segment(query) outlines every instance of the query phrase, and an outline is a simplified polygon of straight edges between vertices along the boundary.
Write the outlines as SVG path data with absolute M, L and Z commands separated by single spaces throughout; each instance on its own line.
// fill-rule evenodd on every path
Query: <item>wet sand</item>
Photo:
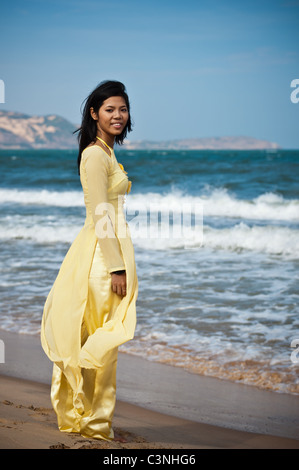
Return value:
M 55 414 L 50 404 L 50 385 L 52 365 L 42 351 L 38 337 L 21 335 L 0 331 L 0 337 L 5 343 L 5 363 L 0 365 L 0 448 L 5 449 L 93 448 L 112 449 L 256 449 L 284 449 L 299 448 L 299 396 L 261 390 L 254 387 L 198 375 L 192 374 L 182 369 L 163 364 L 154 363 L 138 357 L 122 353 L 119 354 L 117 389 L 117 402 L 113 424 L 117 433 L 125 437 L 127 442 L 109 442 L 83 438 L 78 434 L 65 434 L 58 431 Z

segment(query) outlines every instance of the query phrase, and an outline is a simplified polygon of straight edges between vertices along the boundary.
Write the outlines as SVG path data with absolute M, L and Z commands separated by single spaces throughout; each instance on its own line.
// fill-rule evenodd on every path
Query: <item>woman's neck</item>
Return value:
M 107 153 L 107 151 L 109 152 L 109 156 L 111 156 L 111 152 L 113 152 L 113 148 L 108 145 L 104 140 L 97 136 L 96 135 L 96 139 L 101 142 L 102 147 L 104 148 Z
M 98 137 L 104 141 L 107 145 L 113 149 L 115 138 L 114 136 L 107 134 L 106 134 L 102 132 L 101 133 L 97 132 L 97 137 Z

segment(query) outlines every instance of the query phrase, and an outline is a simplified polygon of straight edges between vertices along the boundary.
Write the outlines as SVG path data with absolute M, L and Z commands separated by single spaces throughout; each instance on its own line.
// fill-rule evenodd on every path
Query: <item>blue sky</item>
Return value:
M 5 82 L 5 103 L 0 104 L 0 109 L 10 110 L 39 115 L 59 114 L 77 125 L 81 120 L 80 108 L 82 101 L 99 82 L 106 79 L 116 79 L 125 82 L 131 101 L 134 130 L 129 136 L 130 140 L 160 140 L 235 135 L 244 135 L 274 141 L 286 148 L 299 148 L 299 105 L 291 102 L 291 81 L 299 77 L 299 1 L 293 0 L 272 1 L 154 0 L 119 0 L 109 1 L 83 0 L 16 1 L 1 5 L 0 58 L 0 78 Z

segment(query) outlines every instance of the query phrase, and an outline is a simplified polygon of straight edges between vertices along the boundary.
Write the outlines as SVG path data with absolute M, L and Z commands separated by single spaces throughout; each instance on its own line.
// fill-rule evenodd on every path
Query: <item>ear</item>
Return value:
M 95 120 L 98 120 L 98 116 L 96 112 L 95 112 L 93 107 L 91 107 L 90 110 L 91 117 Z

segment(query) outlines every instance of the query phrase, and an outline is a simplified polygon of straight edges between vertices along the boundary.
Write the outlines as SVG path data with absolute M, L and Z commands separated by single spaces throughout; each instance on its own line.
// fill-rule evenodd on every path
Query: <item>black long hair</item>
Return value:
M 130 105 L 128 96 L 125 87 L 121 82 L 117 81 L 106 80 L 100 83 L 90 94 L 84 101 L 82 105 L 85 103 L 82 114 L 82 118 L 81 127 L 73 132 L 78 134 L 78 138 L 79 148 L 77 162 L 78 168 L 78 172 L 80 175 L 80 164 L 82 151 L 92 142 L 96 141 L 97 129 L 96 121 L 92 117 L 90 113 L 91 106 L 97 113 L 105 100 L 113 96 L 122 96 L 125 100 L 129 115 L 127 123 L 121 134 L 115 137 L 115 142 L 120 145 L 123 144 L 125 138 L 128 132 L 131 132 L 132 128 L 132 124 L 130 112 Z

